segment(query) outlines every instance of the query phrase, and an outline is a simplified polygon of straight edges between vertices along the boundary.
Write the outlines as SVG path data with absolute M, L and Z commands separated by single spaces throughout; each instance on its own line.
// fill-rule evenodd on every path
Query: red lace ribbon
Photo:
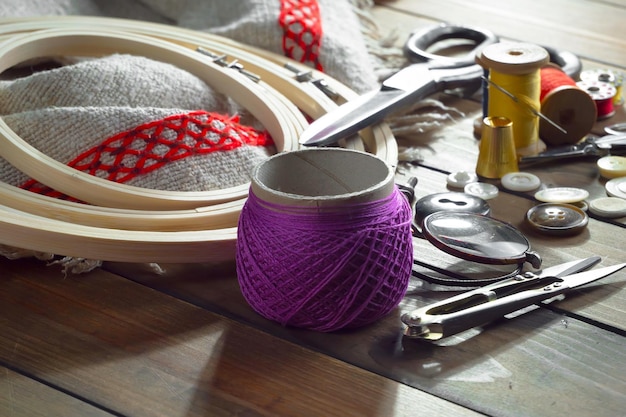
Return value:
M 322 38 L 322 24 L 319 6 L 316 0 L 281 0 L 281 5 L 279 19 L 279 23 L 283 29 L 284 34 L 282 44 L 283 50 L 286 56 L 302 63 L 309 63 L 315 67 L 315 69 L 322 71 L 323 69 L 319 59 L 320 49 Z
M 134 178 L 157 170 L 172 162 L 196 155 L 208 154 L 214 152 L 231 150 L 245 145 L 256 146 L 268 146 L 273 143 L 268 133 L 257 131 L 250 127 L 239 124 L 239 118 L 220 115 L 204 111 L 195 111 L 188 113 L 175 115 L 141 125 L 131 130 L 120 133 L 107 139 L 100 144 L 84 152 L 68 163 L 68 166 L 95 176 L 120 183 L 124 183 Z M 21 188 L 53 197 L 70 199 L 66 196 L 32 179 L 22 184 Z

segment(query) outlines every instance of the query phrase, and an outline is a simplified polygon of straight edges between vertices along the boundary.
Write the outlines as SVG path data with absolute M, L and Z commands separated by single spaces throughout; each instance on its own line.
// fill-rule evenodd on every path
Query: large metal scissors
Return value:
M 344 104 L 313 122 L 303 133 L 299 142 L 306 146 L 319 146 L 328 145 L 355 134 L 362 129 L 384 119 L 389 114 L 414 103 L 436 92 L 460 88 L 480 88 L 484 71 L 482 67 L 475 63 L 475 56 L 480 50 L 490 44 L 499 42 L 497 36 L 490 31 L 474 27 L 446 24 L 444 23 L 413 32 L 405 44 L 404 51 L 409 60 L 416 63 L 407 66 L 385 80 L 379 90 L 374 90 Z M 474 46 L 470 52 L 461 56 L 448 57 L 435 54 L 426 51 L 430 46 L 449 39 L 470 40 Z
M 548 268 L 539 273 L 527 272 L 508 279 L 465 292 L 442 301 L 403 314 L 400 319 L 406 326 L 403 334 L 407 337 L 435 341 L 490 322 L 521 309 L 555 297 L 577 287 L 598 280 L 614 273 L 625 267 L 626 263 L 583 272 L 600 261 L 600 257 L 595 256 L 589 258 L 565 263 Z

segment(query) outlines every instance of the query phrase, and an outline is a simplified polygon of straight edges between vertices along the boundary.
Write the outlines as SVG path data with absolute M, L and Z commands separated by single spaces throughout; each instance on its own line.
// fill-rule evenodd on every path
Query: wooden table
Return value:
M 416 278 L 400 307 L 383 320 L 360 330 L 323 334 L 283 327 L 259 317 L 246 303 L 240 294 L 232 262 L 220 265 L 162 265 L 164 274 L 157 274 L 146 265 L 107 264 L 85 276 L 63 276 L 59 270 L 35 260 L 0 260 L 0 416 L 349 416 L 618 416 L 626 414 L 626 270 L 572 293 L 563 300 L 455 337 L 436 345 L 402 339 L 400 313 L 456 293 L 452 289 L 428 285 Z M 621 0 L 594 1 L 542 0 L 402 0 L 381 2 L 372 11 L 383 32 L 396 27 L 401 40 L 413 29 L 439 20 L 487 27 L 502 37 L 570 50 L 583 58 L 584 68 L 626 69 L 626 4 Z M 548 265 L 599 254 L 604 266 L 626 261 L 625 217 L 611 221 L 593 217 L 584 233 L 566 238 L 535 234 L 523 224 L 524 213 L 536 203 L 531 195 L 502 193 L 491 203 L 493 216 L 519 226 Z M 472 133 L 472 121 L 481 114 L 479 102 L 443 96 L 439 98 L 465 114 L 445 124 L 426 141 L 415 144 L 422 158 L 419 165 L 402 165 L 398 176 L 417 175 L 417 197 L 446 190 L 445 175 L 460 168 L 473 170 L 478 144 Z M 588 189 L 592 199 L 606 194 L 593 159 L 532 167 L 546 185 L 575 186 Z M 416 240 L 416 252 L 422 261 L 461 270 L 469 266 L 443 255 L 424 241 Z M 626 120 L 623 106 L 613 118 L 598 124 L 593 131 L 600 133 L 604 125 Z

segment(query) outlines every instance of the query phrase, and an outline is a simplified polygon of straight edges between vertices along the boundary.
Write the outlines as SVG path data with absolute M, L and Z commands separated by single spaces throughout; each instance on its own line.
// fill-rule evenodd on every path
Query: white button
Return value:
M 626 176 L 626 157 L 620 156 L 606 156 L 598 159 L 597 164 L 601 176 L 605 178 L 610 179 L 622 177 Z
M 504 175 L 501 179 L 502 186 L 507 189 L 513 191 L 523 192 L 530 191 L 537 189 L 541 184 L 540 179 L 535 175 L 530 173 L 522 172 L 512 172 Z
M 548 203 L 576 203 L 585 200 L 589 195 L 588 191 L 579 188 L 561 187 L 549 188 L 538 191 L 534 196 L 537 200 Z
M 464 192 L 471 195 L 487 200 L 495 198 L 499 193 L 498 188 L 494 185 L 488 183 L 476 182 L 467 184 L 464 188 Z
M 626 216 L 626 199 L 619 198 L 615 197 L 603 197 L 590 202 L 589 207 L 590 212 L 597 215 L 602 217 L 613 218 L 621 217 Z
M 478 178 L 476 174 L 472 172 L 462 171 L 458 171 L 460 172 L 455 172 L 448 175 L 446 180 L 448 185 L 455 188 L 464 188 L 467 184 L 478 181 Z
M 626 177 L 620 177 L 622 178 L 617 178 L 609 180 L 605 185 L 605 188 L 609 196 L 617 197 L 621 198 L 626 199 Z

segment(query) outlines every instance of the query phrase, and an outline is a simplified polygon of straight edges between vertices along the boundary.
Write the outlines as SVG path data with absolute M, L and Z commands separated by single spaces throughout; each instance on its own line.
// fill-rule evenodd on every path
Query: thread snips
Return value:
M 550 162 L 555 160 L 580 157 L 599 157 L 611 154 L 616 155 L 620 155 L 626 153 L 626 133 L 614 134 L 598 137 L 591 135 L 576 144 L 562 147 L 558 147 L 541 153 L 537 155 L 521 157 L 519 161 L 520 165 L 543 162 Z
M 435 341 L 490 322 L 521 309 L 555 297 L 572 289 L 608 276 L 624 268 L 626 263 L 585 271 L 600 261 L 600 257 L 595 256 L 588 258 L 570 262 L 547 268 L 539 273 L 526 272 L 504 280 L 472 290 L 403 314 L 400 320 L 407 326 L 403 332 L 406 337 Z

